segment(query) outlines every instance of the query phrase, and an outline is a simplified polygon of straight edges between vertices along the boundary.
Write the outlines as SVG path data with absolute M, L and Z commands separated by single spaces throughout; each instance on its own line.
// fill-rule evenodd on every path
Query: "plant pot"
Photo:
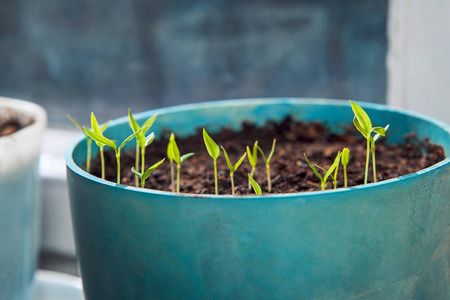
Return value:
M 41 139 L 46 123 L 46 114 L 43 108 L 33 103 L 24 101 L 0 97 L 0 118 L 11 116 L 18 119 L 22 124 L 28 124 L 31 119 L 35 122 L 7 136 L 0 137 L 0 280 L 0 299 L 14 300 L 19 299 L 28 299 L 32 280 L 35 269 L 39 243 L 38 235 L 39 229 L 39 207 L 38 203 L 39 195 L 39 182 L 38 165 Z
M 66 152 L 67 172 L 77 255 L 86 299 L 409 299 L 413 298 L 450 299 L 450 159 L 445 160 L 420 172 L 377 183 L 331 191 L 242 197 L 180 194 L 122 186 L 87 174 L 82 168 L 86 154 L 86 143 L 81 136 Z M 139 123 L 157 112 L 158 118 L 152 129 L 157 136 L 165 127 L 179 135 L 192 134 L 197 127 L 206 127 L 211 133 L 225 125 L 237 128 L 243 119 L 261 125 L 267 120 L 279 120 L 289 114 L 304 121 L 319 120 L 339 131 L 352 123 L 353 113 L 347 101 L 316 99 L 280 99 L 248 99 L 194 104 L 149 111 L 135 115 Z M 442 145 L 448 154 L 450 150 L 450 130 L 448 126 L 426 117 L 380 105 L 364 104 L 374 124 L 390 124 L 389 142 L 402 142 L 404 133 L 415 131 L 421 139 L 428 135 L 431 142 Z M 125 116 L 114 121 L 105 134 L 119 142 L 131 133 Z

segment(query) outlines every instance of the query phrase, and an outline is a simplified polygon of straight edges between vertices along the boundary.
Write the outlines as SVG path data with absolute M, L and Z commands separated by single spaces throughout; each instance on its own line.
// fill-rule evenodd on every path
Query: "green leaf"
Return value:
M 341 162 L 343 166 L 347 166 L 349 162 L 349 160 L 350 150 L 348 148 L 344 148 L 342 152 L 341 161 Z
M 118 151 L 120 151 L 125 145 L 127 143 L 137 135 L 141 130 L 141 129 L 136 132 L 132 134 L 124 140 L 120 146 L 119 145 Z
M 173 160 L 177 163 L 181 163 L 180 154 L 179 150 L 176 143 L 174 134 L 172 134 L 169 140 L 168 151 L 168 157 Z M 170 158 L 169 156 L 170 153 Z
M 333 163 L 330 167 L 329 169 L 326 173 L 324 177 L 325 182 L 327 179 L 332 173 L 336 168 L 338 168 L 340 160 L 341 154 L 341 152 L 339 151 Z
M 181 155 L 180 163 L 182 163 L 189 158 L 195 154 L 193 153 L 187 153 L 188 154 L 184 154 L 182 157 Z
M 250 149 L 248 145 L 246 148 L 246 150 L 248 157 L 250 163 L 253 168 L 256 167 L 257 161 L 257 155 L 258 145 L 258 141 L 255 141 L 252 151 Z
M 226 161 L 231 172 L 234 172 L 234 167 L 230 160 L 228 155 L 224 147 L 222 146 L 221 145 L 222 150 L 223 150 Z
M 167 151 L 167 156 L 170 161 L 172 161 L 174 160 L 173 145 L 172 145 L 175 139 L 175 135 L 172 133 L 171 133 L 168 144 Z
M 155 139 L 155 135 L 153 131 L 151 134 L 146 137 L 145 136 L 145 141 L 144 148 L 145 148 L 151 144 L 154 140 Z
M 100 134 L 94 132 L 84 127 L 84 132 L 93 139 L 96 143 L 100 143 L 101 144 L 106 145 L 114 149 L 115 152 L 117 152 L 117 147 L 113 141 L 107 138 Z
M 98 134 L 102 134 L 102 132 L 97 120 L 93 112 L 91 112 L 91 125 L 92 131 Z
M 129 120 L 129 124 L 134 133 L 135 132 L 139 131 L 139 129 L 141 129 L 137 122 L 135 120 L 131 113 L 131 111 L 129 108 L 128 112 Z M 136 135 L 137 144 L 142 148 L 145 148 L 145 136 L 143 132 L 142 131 Z
M 369 117 L 365 111 L 357 104 L 350 100 L 349 101 L 350 103 L 353 111 L 357 120 L 357 122 L 360 126 L 360 128 L 356 127 L 366 138 L 366 140 L 369 136 L 372 129 L 372 123 Z
M 245 158 L 247 154 L 248 153 L 244 153 L 238 161 L 234 166 L 234 170 L 237 170 L 238 168 L 241 164 Z
M 149 127 L 145 130 L 143 130 L 143 134 L 145 135 L 150 128 L 154 123 L 157 117 L 157 114 L 154 115 L 146 120 L 142 126 L 143 129 L 144 126 L 148 126 Z
M 208 134 L 204 128 L 203 129 L 203 137 L 205 145 L 210 156 L 215 160 L 220 156 L 220 149 L 219 147 Z
M 259 185 L 253 178 L 249 173 L 248 176 L 248 177 L 254 190 L 256 195 L 262 195 L 262 191 Z
M 390 125 L 389 124 L 384 127 L 385 128 L 379 127 L 377 127 L 373 128 L 373 130 L 376 134 L 373 139 L 375 143 L 379 138 L 381 136 L 385 136 L 387 131 L 388 131 Z
M 156 163 L 145 171 L 142 175 L 142 179 L 145 180 L 147 179 L 156 168 L 164 162 L 165 158 L 160 161 Z
M 133 167 L 131 169 L 133 173 L 137 176 L 142 180 L 142 174 L 139 172 Z
M 276 144 L 276 139 L 273 140 L 272 148 L 269 155 L 267 159 L 267 160 L 269 163 L 274 153 Z
M 80 124 L 74 119 L 69 115 L 67 115 L 67 118 L 82 132 L 85 136 L 86 140 L 90 140 L 91 139 L 84 131 Z
M 101 132 L 104 132 L 108 127 L 111 121 L 110 119 L 109 121 L 108 121 L 102 125 L 101 126 L 100 128 Z
M 315 174 L 320 180 L 322 182 L 324 181 L 323 178 L 317 170 L 309 161 L 307 158 L 305 153 L 303 153 L 306 160 L 308 164 Z

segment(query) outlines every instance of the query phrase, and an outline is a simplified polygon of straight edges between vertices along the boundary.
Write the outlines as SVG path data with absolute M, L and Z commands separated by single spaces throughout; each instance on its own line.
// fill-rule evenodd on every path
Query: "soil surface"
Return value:
M 366 154 L 366 140 L 351 126 L 344 135 L 336 135 L 320 123 L 307 123 L 295 121 L 288 117 L 280 122 L 270 122 L 260 128 L 244 122 L 242 130 L 238 132 L 225 128 L 218 132 L 210 135 L 217 144 L 225 148 L 233 165 L 245 152 L 246 146 L 252 146 L 256 139 L 267 157 L 270 151 L 274 137 L 276 141 L 276 149 L 271 161 L 272 193 L 284 193 L 316 191 L 321 189 L 320 181 L 306 162 L 303 153 L 307 155 L 309 161 L 326 169 L 330 167 L 339 151 L 346 147 L 350 149 L 350 161 L 347 169 L 349 186 L 364 184 L 364 173 Z M 412 173 L 428 167 L 446 158 L 443 148 L 426 140 L 419 140 L 414 133 L 405 135 L 405 143 L 400 145 L 385 143 L 389 136 L 389 131 L 386 138 L 381 138 L 376 144 L 377 181 L 381 181 Z M 181 155 L 191 152 L 196 154 L 182 163 L 180 185 L 182 193 L 207 194 L 214 194 L 214 181 L 213 160 L 207 153 L 203 140 L 201 127 L 194 136 L 176 139 Z M 146 149 L 146 169 L 164 157 L 165 162 L 152 173 L 146 182 L 146 188 L 171 191 L 170 164 L 166 156 L 169 132 L 165 132 Z M 237 195 L 254 194 L 253 190 L 248 189 L 248 174 L 252 170 L 247 157 L 234 173 L 235 191 Z M 231 194 L 229 169 L 224 156 L 222 152 L 217 161 L 218 171 L 219 194 Z M 130 171 L 134 163 L 134 151 L 122 153 L 122 184 L 135 185 L 135 175 Z M 267 193 L 266 168 L 262 157 L 258 153 L 258 162 L 254 178 L 261 186 L 263 193 Z M 107 180 L 116 182 L 116 162 L 114 152 L 108 149 L 105 154 Z M 100 177 L 100 159 L 97 155 L 93 163 L 93 174 Z M 338 187 L 344 187 L 343 166 L 340 165 L 337 180 Z M 372 164 L 370 160 L 368 183 L 373 182 Z M 326 189 L 333 189 L 332 178 L 328 177 Z
M 0 137 L 9 135 L 23 128 L 24 126 L 19 122 L 15 119 L 7 119 L 1 120 L 0 118 Z

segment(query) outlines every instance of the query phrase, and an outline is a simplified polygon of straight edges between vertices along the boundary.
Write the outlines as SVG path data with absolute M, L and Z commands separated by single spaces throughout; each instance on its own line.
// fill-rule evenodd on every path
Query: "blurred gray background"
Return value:
M 55 0 L 2 0 L 0 4 L 0 95 L 30 100 L 41 104 L 48 110 L 51 127 L 66 128 L 73 126 L 65 119 L 68 113 L 85 125 L 92 110 L 101 121 L 125 115 L 129 106 L 135 112 L 175 104 L 232 98 L 285 96 L 342 98 L 384 103 L 386 96 L 386 64 L 387 42 L 386 33 L 388 0 L 283 0 L 277 1 L 257 0 L 198 0 L 184 1 L 112 0 L 108 1 L 92 0 L 65 1 Z

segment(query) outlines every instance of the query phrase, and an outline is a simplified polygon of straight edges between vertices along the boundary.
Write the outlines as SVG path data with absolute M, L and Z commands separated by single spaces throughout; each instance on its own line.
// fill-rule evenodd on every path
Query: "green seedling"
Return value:
M 333 188 L 336 189 L 337 187 L 337 177 L 339 166 L 340 159 L 342 154 L 339 150 L 338 153 L 332 166 L 333 167 L 334 165 L 334 175 L 332 171 L 330 175 L 332 177 L 333 181 Z M 317 165 L 315 166 L 317 167 L 322 170 L 322 171 L 327 172 L 327 170 Z
M 341 158 L 341 162 L 343 166 L 344 170 L 344 187 L 348 187 L 347 174 L 347 166 L 349 162 L 350 152 L 351 151 L 347 148 L 344 148 L 342 152 Z
M 92 140 L 84 131 L 80 124 L 74 119 L 69 115 L 67 115 L 67 118 L 84 134 L 86 139 L 87 147 L 86 167 L 86 172 L 90 173 L 91 160 L 91 156 Z M 99 128 L 104 132 L 108 126 L 110 122 L 111 121 L 108 121 Z
M 121 177 L 120 158 L 121 150 L 125 145 L 127 143 L 138 134 L 141 130 L 138 131 L 134 133 L 128 137 L 121 143 L 119 147 L 117 147 L 116 143 L 112 140 L 104 136 L 90 130 L 85 127 L 84 126 L 84 131 L 86 135 L 87 135 L 93 140 L 97 143 L 101 143 L 102 144 L 110 147 L 114 150 L 116 158 L 117 164 L 117 183 L 120 184 Z
M 365 137 L 367 141 L 366 162 L 365 171 L 364 184 L 367 184 L 369 163 L 371 146 L 374 145 L 375 141 L 373 141 L 372 133 L 378 134 L 377 140 L 381 134 L 381 136 L 385 136 L 387 128 L 389 128 L 389 124 L 385 128 L 379 127 L 372 127 L 372 123 L 369 117 L 365 111 L 357 104 L 350 100 L 349 101 L 350 103 L 355 116 L 354 115 L 353 121 L 354 125 L 361 134 Z M 376 182 L 375 154 L 374 148 L 372 148 L 372 154 L 374 177 L 374 182 Z
M 249 146 L 246 147 L 246 150 L 248 157 L 249 162 L 251 166 L 251 174 L 250 172 L 251 177 L 253 177 L 255 173 L 257 162 L 257 153 L 258 141 L 255 141 L 255 142 L 251 151 Z M 249 179 L 248 185 L 248 189 L 252 188 L 251 187 L 251 182 Z
M 374 182 L 377 182 L 376 171 L 375 149 L 375 143 L 380 137 L 381 136 L 385 136 L 386 133 L 389 128 L 389 124 L 382 128 L 384 130 L 379 130 L 371 139 L 371 148 L 372 154 L 373 174 Z
M 163 163 L 165 159 L 163 159 L 158 162 L 143 172 L 141 172 L 137 171 L 133 166 L 131 170 L 140 180 L 141 182 L 141 188 L 144 188 L 145 186 L 145 182 L 146 180 L 157 167 Z
M 259 185 L 253 178 L 250 173 L 248 175 L 249 181 L 251 184 L 256 195 L 262 195 L 262 190 Z
M 340 157 L 339 152 L 334 162 L 330 167 L 328 170 L 326 170 L 318 166 L 321 169 L 325 171 L 326 171 L 325 175 L 323 176 L 319 173 L 315 167 L 311 164 L 307 158 L 306 154 L 304 152 L 304 156 L 308 164 L 315 174 L 318 177 L 321 182 L 321 187 L 322 191 L 325 190 L 326 184 L 326 182 L 328 178 L 333 172 L 336 168 L 339 163 L 339 159 Z
M 273 142 L 271 150 L 268 156 L 266 157 L 264 153 L 260 147 L 258 145 L 257 147 L 261 154 L 265 162 L 267 175 L 268 190 L 269 194 L 272 190 L 271 178 L 270 165 L 270 161 L 275 151 L 276 139 L 274 139 Z
M 243 161 L 244 160 L 247 153 L 244 153 L 241 158 L 237 161 L 235 165 L 232 164 L 226 151 L 224 147 L 221 147 L 223 151 L 228 165 L 230 170 L 230 177 L 232 189 L 232 195 L 236 194 L 235 193 L 234 176 L 234 172 L 236 171 Z
M 109 121 L 101 126 L 99 125 L 95 116 L 93 112 L 91 114 L 91 124 L 92 132 L 94 132 L 100 136 L 103 136 L 103 132 L 105 131 L 109 124 Z M 100 152 L 101 162 L 101 178 L 105 180 L 105 172 L 104 151 L 104 144 L 101 142 L 95 141 L 95 142 L 99 148 Z M 82 132 L 86 133 L 84 130 Z
M 213 159 L 214 165 L 215 187 L 215 194 L 218 195 L 218 188 L 217 167 L 217 159 L 220 155 L 220 149 L 219 147 L 207 133 L 205 129 L 203 127 L 203 137 L 207 150 L 209 154 Z
M 146 147 L 150 145 L 154 141 L 155 137 L 153 132 L 146 136 L 147 131 L 153 124 L 157 116 L 155 115 L 146 120 L 147 121 L 143 124 L 142 128 L 146 128 L 145 130 L 141 130 L 140 132 L 136 134 L 136 159 L 135 170 L 139 171 L 139 148 L 142 155 L 140 155 L 141 165 L 140 170 L 144 170 L 145 166 L 145 151 Z M 129 122 L 130 126 L 135 133 L 139 131 L 141 128 L 132 115 L 130 109 L 128 110 Z M 138 182 L 137 177 L 135 183 L 138 187 Z M 141 184 L 142 186 L 142 181 Z
M 167 156 L 170 162 L 171 174 L 171 188 L 172 192 L 174 192 L 176 191 L 175 184 L 175 180 L 174 161 L 174 157 L 171 144 L 174 140 L 175 142 L 175 135 L 172 133 L 170 136 L 167 149 Z
M 188 153 L 180 157 L 180 153 L 178 147 L 176 143 L 174 134 L 172 133 L 169 140 L 168 149 L 167 151 L 168 157 L 171 163 L 171 167 L 172 171 L 173 171 L 173 161 L 175 161 L 177 165 L 177 183 L 176 190 L 179 194 L 180 190 L 180 174 L 181 164 L 187 159 L 194 155 L 194 153 Z M 173 187 L 173 172 L 172 173 L 172 189 Z

